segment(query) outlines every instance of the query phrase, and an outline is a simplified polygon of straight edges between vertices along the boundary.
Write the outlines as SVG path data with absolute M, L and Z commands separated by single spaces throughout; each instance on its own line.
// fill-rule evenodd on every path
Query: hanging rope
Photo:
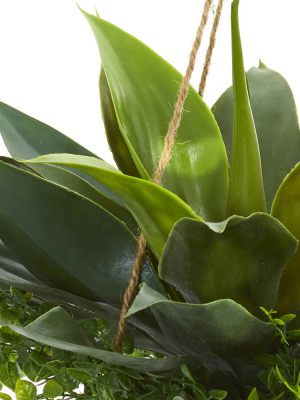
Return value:
M 210 37 L 210 41 L 206 56 L 205 64 L 203 70 L 200 84 L 198 93 L 202 98 L 204 92 L 208 75 L 211 63 L 212 56 L 216 41 L 216 36 L 220 20 L 223 7 L 223 0 L 219 0 L 213 25 Z
M 205 3 L 201 20 L 189 59 L 188 67 L 182 81 L 177 101 L 174 110 L 174 114 L 170 123 L 167 134 L 164 140 L 165 142 L 163 151 L 155 174 L 153 180 L 154 184 L 159 184 L 166 166 L 171 157 L 171 151 L 175 141 L 176 133 L 181 121 L 184 103 L 188 93 L 190 79 L 195 66 L 196 59 L 198 51 L 202 42 L 203 32 L 208 20 L 209 13 L 213 0 L 206 0 Z M 141 234 L 139 240 L 135 260 L 132 269 L 129 285 L 124 296 L 123 304 L 121 312 L 117 334 L 114 345 L 114 351 L 120 354 L 121 350 L 127 321 L 125 317 L 132 303 L 139 284 L 146 246 L 146 240 L 143 234 Z

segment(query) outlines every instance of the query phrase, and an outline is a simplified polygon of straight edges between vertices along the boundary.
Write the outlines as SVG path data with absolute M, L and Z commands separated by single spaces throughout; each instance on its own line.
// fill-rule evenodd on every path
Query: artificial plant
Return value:
M 172 116 L 171 104 L 175 101 L 181 74 L 140 41 L 99 17 L 82 12 L 93 30 L 101 55 L 100 96 L 106 134 L 118 168 L 114 167 L 54 129 L 4 104 L 0 105 L 0 130 L 12 158 L 0 158 L 0 252 L 1 280 L 6 291 L 9 286 L 34 294 L 35 298 L 70 306 L 74 311 L 71 317 L 64 308 L 54 308 L 24 326 L 23 320 L 2 316 L 1 324 L 12 335 L 50 347 L 143 373 L 180 375 L 184 364 L 195 382 L 210 390 L 225 389 L 230 399 L 244 399 L 252 389 L 250 399 L 300 398 L 287 387 L 298 388 L 298 362 L 286 364 L 293 381 L 274 359 L 282 353 L 296 361 L 297 352 L 293 340 L 298 339 L 300 299 L 300 254 L 297 248 L 300 235 L 300 165 L 300 135 L 294 98 L 285 78 L 262 64 L 245 74 L 238 20 L 239 0 L 232 2 L 232 35 L 233 87 L 227 90 L 210 110 L 192 86 L 185 104 L 185 110 L 175 143 L 160 186 L 150 182 L 163 148 L 166 125 Z M 158 353 L 163 357 L 137 357 L 116 353 L 95 338 L 98 331 L 87 336 L 77 320 L 105 318 L 114 334 L 137 245 L 136 237 L 140 229 L 146 236 L 148 247 L 143 266 L 140 289 L 128 314 L 128 334 L 133 336 L 135 348 Z M 263 358 L 271 361 L 272 390 L 266 389 L 266 378 L 261 376 Z M 204 394 L 191 392 L 184 395 L 203 399 Z M 287 338 L 290 338 L 292 351 L 287 351 Z M 90 388 L 89 399 L 96 396 Z M 108 397 L 115 395 L 112 388 Z

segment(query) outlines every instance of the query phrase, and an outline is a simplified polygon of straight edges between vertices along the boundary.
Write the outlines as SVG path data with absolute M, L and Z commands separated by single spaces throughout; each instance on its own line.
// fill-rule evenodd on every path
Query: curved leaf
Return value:
M 131 315 L 150 307 L 161 328 L 169 340 L 177 345 L 182 353 L 195 357 L 203 363 L 209 370 L 219 370 L 226 374 L 231 373 L 228 363 L 237 358 L 251 356 L 257 353 L 264 352 L 268 344 L 273 340 L 276 330 L 275 326 L 261 321 L 253 316 L 243 307 L 231 300 L 220 300 L 212 303 L 196 305 L 172 302 L 150 288 L 146 284 L 142 284 L 139 293 L 127 315 Z
M 18 256 L 23 265 L 39 279 L 46 284 L 92 300 L 103 300 L 112 304 L 120 304 L 130 276 L 132 264 L 134 260 L 137 244 L 131 232 L 118 220 L 102 208 L 86 198 L 55 184 L 4 163 L 0 162 L 0 238 L 9 249 Z M 146 280 L 151 286 L 155 287 L 160 291 L 164 291 L 149 261 L 145 259 L 142 275 L 142 280 Z
M 33 383 L 26 380 L 23 380 L 19 379 L 16 384 L 15 392 L 17 400 L 35 400 L 37 396 L 37 391 L 36 387 Z
M 45 345 L 52 346 L 56 348 L 81 354 L 93 357 L 110 363 L 116 365 L 124 366 L 128 368 L 142 372 L 159 371 L 177 371 L 182 364 L 187 364 L 191 369 L 200 367 L 199 362 L 191 357 L 181 356 L 177 356 L 159 359 L 150 359 L 138 357 L 126 356 L 120 354 L 99 349 L 90 339 L 77 322 L 62 308 L 58 307 L 49 311 L 25 328 L 9 324 L 5 321 L 0 321 L 0 326 L 8 326 L 15 332 L 25 337 Z
M 158 259 L 160 258 L 163 248 L 172 229 L 175 223 L 182 218 L 187 217 L 199 219 L 190 207 L 174 194 L 152 183 L 138 178 L 130 177 L 106 168 L 106 164 L 102 161 L 91 157 L 77 156 L 66 154 L 55 154 L 51 155 L 42 156 L 30 161 L 30 164 L 41 163 L 47 163 L 63 165 L 70 167 L 88 174 L 99 181 L 113 191 L 127 205 L 145 236 L 151 248 Z
M 157 167 L 164 145 L 164 138 L 168 129 L 168 125 L 171 120 L 179 86 L 182 79 L 181 74 L 150 49 L 138 40 L 115 26 L 99 18 L 82 11 L 89 23 L 95 35 L 98 45 L 103 66 L 106 74 L 120 129 L 132 158 L 142 178 L 147 179 L 152 176 Z M 185 111 L 178 132 L 178 137 L 173 148 L 172 157 L 165 170 L 162 185 L 167 189 L 173 192 L 186 202 L 203 218 L 210 221 L 219 221 L 225 219 L 228 184 L 228 166 L 226 154 L 219 129 L 211 112 L 195 90 L 191 86 L 185 105 Z
M 288 230 L 299 240 L 300 238 L 300 162 L 284 180 L 279 189 L 275 197 L 272 208 L 271 214 L 285 225 Z M 280 316 L 288 313 L 296 313 L 300 308 L 300 294 L 299 290 L 300 282 L 300 247 L 294 257 L 288 264 L 283 273 L 279 290 L 278 299 L 276 305 L 276 312 L 277 310 Z
M 267 68 L 261 61 L 258 68 L 253 67 L 247 73 L 251 102 L 251 106 L 257 132 L 261 157 L 263 178 L 266 198 L 267 208 L 270 211 L 274 197 L 280 185 L 285 177 L 300 160 L 300 137 L 299 126 L 295 101 L 291 90 L 287 82 L 279 73 Z M 233 123 L 232 117 L 233 115 L 233 91 L 231 86 L 219 99 L 212 108 L 212 110 L 220 128 L 226 147 L 229 159 L 231 155 L 232 129 Z
M 174 227 L 166 245 L 160 262 L 159 269 L 160 277 L 180 290 L 189 303 L 206 303 L 217 300 L 230 299 L 240 304 L 257 317 L 264 317 L 259 307 L 264 306 L 267 310 L 274 309 L 281 277 L 286 264 L 295 254 L 298 242 L 287 230 L 284 226 L 275 219 L 266 214 L 254 214 L 248 218 L 234 216 L 221 225 L 210 227 L 203 222 L 186 219 L 179 221 Z
M 239 0 L 234 0 L 232 4 L 232 49 L 233 71 L 233 120 L 231 164 L 230 171 L 228 203 L 227 210 L 228 216 L 235 215 L 248 216 L 255 212 L 265 212 L 266 208 L 261 165 L 259 147 L 250 102 L 244 66 L 242 48 L 239 27 L 238 12 Z
M 107 80 L 103 66 L 101 66 L 101 69 L 99 81 L 100 96 L 102 116 L 105 128 L 106 135 L 109 146 L 113 154 L 116 163 L 118 167 L 124 174 L 136 177 L 141 177 L 133 161 L 129 151 L 126 143 L 123 137 L 119 127 L 112 99 Z
M 124 205 L 120 204 L 113 199 L 107 196 L 84 179 L 77 175 L 71 172 L 53 165 L 45 164 L 34 164 L 33 166 L 35 170 L 39 172 L 41 176 L 52 182 L 56 183 L 69 189 L 93 201 L 115 216 L 116 218 L 125 223 L 128 228 L 134 233 L 138 230 L 138 226 L 131 214 Z

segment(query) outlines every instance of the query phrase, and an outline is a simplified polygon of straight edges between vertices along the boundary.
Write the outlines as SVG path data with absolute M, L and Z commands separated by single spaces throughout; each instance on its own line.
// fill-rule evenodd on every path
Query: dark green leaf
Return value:
M 235 357 L 235 364 L 238 356 L 251 356 L 255 354 L 264 352 L 268 344 L 273 340 L 276 330 L 275 326 L 261 321 L 254 317 L 243 307 L 231 300 L 221 300 L 206 304 L 195 305 L 172 302 L 150 288 L 142 283 L 140 291 L 133 303 L 128 316 L 150 307 L 161 328 L 167 337 L 182 353 L 197 357 L 207 368 L 222 371 L 230 374 L 230 369 L 224 360 L 230 361 L 233 353 Z
M 21 292 L 17 289 L 13 287 L 12 286 L 10 290 L 12 294 L 12 295 L 16 297 L 16 298 L 22 306 L 26 305 L 26 299 Z
M 109 351 L 98 349 L 96 344 L 82 329 L 75 319 L 59 307 L 50 311 L 25 328 L 14 325 L 9 325 L 10 328 L 21 335 L 42 344 L 64 350 L 87 355 L 110 363 L 143 372 L 152 371 L 177 371 L 181 364 L 186 364 L 191 369 L 199 367 L 199 362 L 192 357 L 178 356 L 156 359 L 151 359 L 127 356 Z M 7 325 L 6 321 L 0 321 L 0 325 Z
M 67 370 L 71 377 L 76 380 L 82 383 L 92 379 L 92 375 L 87 371 L 80 370 L 73 368 L 68 368 Z
M 53 399 L 63 394 L 63 389 L 59 384 L 52 380 L 49 380 L 45 385 L 43 389 L 43 395 L 47 398 Z
M 37 390 L 34 384 L 28 381 L 19 379 L 16 384 L 15 392 L 17 400 L 35 400 L 37 396 Z
M 300 135 L 297 111 L 293 94 L 287 82 L 279 73 L 267 68 L 261 61 L 258 68 L 253 67 L 247 72 L 251 101 L 251 106 L 257 132 L 261 157 L 264 186 L 268 211 L 270 211 L 273 200 L 278 189 L 284 178 L 299 161 L 300 147 Z M 233 91 L 231 86 L 219 99 L 212 108 L 213 113 L 219 125 L 226 147 L 229 159 L 231 154 L 232 133 L 233 121 Z
M 54 184 L 21 170 L 0 162 L 0 184 L 2 192 L 0 199 L 0 237 L 9 248 L 18 255 L 24 266 L 47 285 L 70 292 L 74 294 L 94 300 L 104 300 L 113 304 L 120 304 L 129 279 L 137 247 L 137 243 L 132 233 L 118 220 L 99 206 L 85 198 L 60 186 Z M 157 276 L 146 257 L 143 267 L 142 280 L 148 282 L 150 286 L 164 292 Z
M 34 382 L 37 381 L 38 376 L 41 369 L 41 367 L 36 364 L 32 361 L 27 361 L 23 366 L 23 370 L 25 374 L 30 380 Z
M 172 228 L 176 222 L 182 218 L 188 217 L 201 220 L 187 204 L 174 194 L 153 183 L 124 175 L 109 167 L 102 161 L 94 158 L 64 154 L 54 154 L 40 157 L 34 160 L 30 160 L 33 166 L 36 163 L 50 163 L 68 166 L 86 173 L 98 180 L 116 193 L 124 202 L 128 207 L 144 234 L 152 250 L 158 258 L 160 258 L 163 248 Z
M 0 380 L 3 385 L 7 387 L 11 390 L 14 391 L 18 380 L 20 377 L 20 373 L 17 364 L 15 363 L 8 362 L 0 367 Z
M 99 82 L 100 96 L 102 116 L 105 128 L 106 135 L 109 146 L 113 154 L 116 163 L 118 167 L 124 174 L 136 177 L 140 177 L 140 176 L 129 151 L 126 143 L 123 137 L 118 124 L 117 118 L 114 107 L 112 98 L 103 66 L 101 66 L 101 70 Z
M 96 335 L 97 331 L 97 320 L 95 319 L 87 319 L 79 321 L 79 323 L 85 332 L 89 335 L 93 337 Z
M 91 200 L 99 205 L 112 214 L 121 221 L 124 222 L 131 231 L 135 232 L 138 228 L 137 224 L 132 216 L 125 206 L 120 204 L 120 203 L 104 194 L 90 183 L 76 174 L 54 165 L 44 164 L 34 164 L 35 169 L 40 172 L 40 174 L 48 180 L 63 186 Z
M 159 56 L 138 40 L 111 24 L 99 18 L 86 13 L 82 11 L 93 29 L 100 51 L 101 58 L 108 82 L 120 129 L 129 151 L 141 177 L 148 179 L 156 169 L 164 144 L 164 138 L 173 113 L 173 108 L 182 76 Z M 208 108 L 194 89 L 190 88 L 188 97 L 185 103 L 185 111 L 178 131 L 178 135 L 173 150 L 172 157 L 165 170 L 162 183 L 164 187 L 175 193 L 186 202 L 203 218 L 210 221 L 217 221 L 224 220 L 225 214 L 228 180 L 228 166 L 224 147 L 218 127 Z
M 205 303 L 222 299 L 231 299 L 240 304 L 253 314 L 261 318 L 263 315 L 259 307 L 263 306 L 269 310 L 274 308 L 276 302 L 281 276 L 286 265 L 296 252 L 297 242 L 282 224 L 267 214 L 258 213 L 252 215 L 248 218 L 240 217 L 232 217 L 221 224 L 206 224 L 202 222 L 189 219 L 183 219 L 176 224 L 169 238 L 160 261 L 159 269 L 160 277 L 177 288 L 190 303 Z
M 36 351 L 33 351 L 30 356 L 30 359 L 37 364 L 37 365 L 42 366 L 48 362 L 49 361 L 47 357 L 43 354 Z

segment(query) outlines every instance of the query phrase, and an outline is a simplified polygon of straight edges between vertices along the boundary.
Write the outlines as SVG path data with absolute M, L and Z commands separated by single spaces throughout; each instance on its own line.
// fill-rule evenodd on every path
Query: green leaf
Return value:
M 300 330 L 294 330 L 290 332 L 289 333 L 289 339 L 291 339 L 295 340 L 300 341 Z
M 248 216 L 255 212 L 265 212 L 266 208 L 259 147 L 250 102 L 244 66 L 242 48 L 239 27 L 238 14 L 239 0 L 234 0 L 232 4 L 232 39 L 233 81 L 233 121 L 232 144 L 231 161 L 228 204 L 227 209 L 228 216 L 235 215 Z
M 257 361 L 265 367 L 267 368 L 274 367 L 277 365 L 278 365 L 278 361 L 277 357 L 272 355 L 266 354 L 257 354 L 253 356 Z
M 43 393 L 44 397 L 48 398 L 53 399 L 63 394 L 63 388 L 57 383 L 53 380 L 49 380 L 45 385 L 43 389 Z
M 28 381 L 19 379 L 16 384 L 15 392 L 17 400 L 35 400 L 37 396 L 37 390 L 34 384 Z
M 23 366 L 23 368 L 22 368 L 25 374 L 31 381 L 36 382 L 38 379 L 39 373 L 41 369 L 42 368 L 32 361 L 27 361 Z
M 296 318 L 296 315 L 292 314 L 289 314 L 285 315 L 280 318 L 282 322 L 283 321 L 285 323 L 289 322 L 290 321 L 291 321 Z
M 218 390 L 210 390 L 209 393 L 210 397 L 214 399 L 221 400 L 225 398 L 226 398 L 227 394 L 227 392 L 226 391 Z
M 14 391 L 18 380 L 20 377 L 20 373 L 17 364 L 15 363 L 8 362 L 0 367 L 0 382 L 11 390 Z
M 103 66 L 101 64 L 101 69 L 99 81 L 100 96 L 102 116 L 105 128 L 106 135 L 109 146 L 113 154 L 116 163 L 118 167 L 124 174 L 136 177 L 140 177 L 140 176 L 120 130 L 112 98 L 106 76 Z
M 13 108 L 5 104 L 0 102 L 0 130 L 5 144 L 9 152 L 13 158 L 24 159 L 28 159 L 51 153 L 67 153 L 94 157 L 98 157 L 74 141 L 51 127 Z M 85 179 L 89 180 L 91 184 L 95 186 L 102 192 L 110 197 L 114 198 L 118 201 L 115 197 L 112 192 L 107 189 L 96 181 L 87 177 L 83 174 L 79 174 Z
M 0 200 L 0 237 L 9 249 L 16 253 L 24 266 L 45 284 L 93 300 L 103 300 L 112 304 L 120 304 L 129 279 L 133 262 L 135 258 L 137 243 L 132 233 L 118 220 L 106 211 L 94 203 L 83 197 L 62 187 L 26 172 L 0 162 L 0 185 L 2 190 Z M 163 292 L 161 284 L 148 259 L 146 257 L 143 267 L 142 279 L 148 282 L 150 286 L 154 287 Z
M 16 297 L 16 298 L 22 306 L 25 306 L 26 304 L 26 299 L 21 292 L 17 289 L 13 287 L 12 286 L 10 290 L 12 294 L 12 295 Z
M 116 193 L 124 202 L 129 208 L 144 234 L 155 255 L 160 258 L 164 246 L 172 228 L 177 221 L 185 217 L 193 218 L 201 220 L 188 205 L 174 194 L 153 183 L 136 178 L 127 176 L 110 169 L 100 160 L 94 158 L 64 154 L 55 154 L 39 157 L 34 160 L 30 160 L 30 164 L 41 163 L 47 163 L 65 165 L 76 169 L 86 173 L 98 180 Z
M 278 219 L 299 241 L 300 237 L 300 214 L 299 210 L 300 204 L 300 162 L 288 175 L 284 180 L 276 195 L 272 206 L 271 215 Z M 297 252 L 293 259 L 289 262 L 284 271 L 282 277 L 276 306 L 279 316 L 289 313 L 296 313 L 300 307 L 300 294 L 299 290 L 300 280 L 299 268 L 300 264 L 300 249 L 299 246 Z
M 17 321 L 23 314 L 24 313 L 22 309 L 20 308 L 14 307 L 10 307 L 1 313 L 1 317 L 6 320 L 10 322 Z
M 267 68 L 261 61 L 258 68 L 254 67 L 247 72 L 251 101 L 251 106 L 257 132 L 261 157 L 263 178 L 266 198 L 267 208 L 270 211 L 274 197 L 283 179 L 299 161 L 300 147 L 300 135 L 298 119 L 295 101 L 291 90 L 287 82 L 279 73 Z M 219 99 L 212 108 L 212 110 L 220 128 L 226 147 L 228 156 L 230 159 L 231 153 L 233 118 L 233 91 L 231 86 Z
M 172 302 L 150 288 L 146 284 L 142 284 L 139 293 L 135 299 L 132 306 L 127 315 L 131 315 L 145 309 L 150 308 L 167 338 L 175 345 L 181 353 L 196 357 L 209 369 L 218 370 L 229 375 L 231 370 L 225 361 L 230 363 L 233 353 L 235 358 L 232 365 L 237 364 L 238 357 L 251 356 L 255 354 L 264 352 L 268 344 L 273 340 L 276 330 L 275 326 L 263 322 L 253 316 L 243 307 L 231 300 L 221 300 L 206 304 L 195 305 L 183 303 Z
M 164 145 L 164 140 L 173 112 L 173 106 L 176 100 L 179 87 L 182 78 L 181 74 L 141 42 L 115 26 L 99 18 L 82 11 L 89 23 L 95 35 L 98 45 L 103 66 L 105 71 L 119 126 L 132 158 L 142 178 L 147 179 L 152 176 L 157 167 Z M 225 150 L 218 127 L 209 109 L 194 89 L 191 87 L 185 103 L 185 111 L 178 132 L 178 137 L 173 148 L 172 157 L 165 170 L 162 185 L 176 194 L 187 203 L 203 218 L 210 221 L 217 221 L 224 220 L 228 185 L 228 166 Z
M 134 339 L 132 335 L 130 333 L 126 332 L 124 336 L 123 342 L 122 345 L 122 353 L 129 354 L 131 354 L 134 350 Z
M 176 287 L 190 303 L 206 303 L 217 300 L 226 299 L 231 299 L 240 304 L 260 319 L 263 315 L 259 307 L 264 306 L 267 310 L 274 309 L 281 277 L 287 263 L 295 254 L 298 243 L 285 227 L 274 218 L 266 214 L 256 213 L 247 218 L 234 216 L 220 224 L 206 224 L 202 222 L 184 218 L 175 225 L 166 244 L 159 266 L 159 273 L 162 279 Z
M 80 325 L 87 334 L 93 337 L 96 335 L 97 331 L 97 320 L 95 319 L 85 319 L 85 320 L 78 321 Z
M 0 399 L 3 400 L 12 400 L 11 396 L 9 396 L 9 395 L 4 393 L 0 393 Z
M 27 338 L 48 346 L 52 346 L 62 350 L 85 355 L 105 361 L 111 364 L 117 365 L 142 372 L 159 371 L 177 371 L 182 364 L 188 365 L 189 369 L 199 368 L 199 362 L 192 357 L 180 356 L 175 356 L 158 359 L 143 358 L 124 355 L 99 349 L 96 344 L 83 330 L 75 319 L 63 309 L 59 307 L 49 311 L 25 328 L 9 324 L 4 321 L 0 321 L 0 325 L 7 325 L 14 331 Z M 62 385 L 61 382 L 57 382 Z
M 71 377 L 76 380 L 82 383 L 92 379 L 92 375 L 87 371 L 84 371 L 73 368 L 68 368 L 67 370 Z
M 254 388 L 250 394 L 248 398 L 248 400 L 259 400 L 259 397 L 258 397 L 256 388 Z
M 30 356 L 30 359 L 38 365 L 41 366 L 45 365 L 49 361 L 47 357 L 43 354 L 36 351 L 33 351 Z
M 116 218 L 125 223 L 130 230 L 135 233 L 138 228 L 137 224 L 126 207 L 104 194 L 99 190 L 84 179 L 73 173 L 57 166 L 46 164 L 34 164 L 35 169 L 45 178 L 50 181 L 56 183 L 69 189 L 91 200 L 99 205 L 115 216 Z

